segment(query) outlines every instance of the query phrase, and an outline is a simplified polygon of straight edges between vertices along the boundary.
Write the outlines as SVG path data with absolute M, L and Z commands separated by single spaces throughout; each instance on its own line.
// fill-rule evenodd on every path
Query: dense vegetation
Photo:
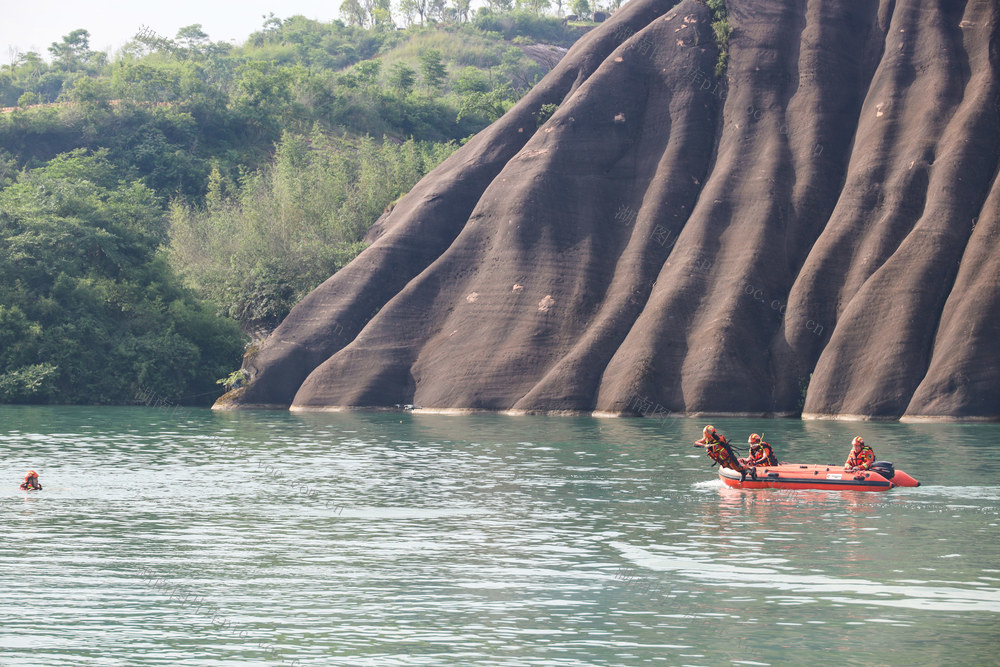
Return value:
M 731 31 L 731 27 L 728 18 L 728 12 L 725 4 L 725 0 L 706 0 L 706 3 L 712 12 L 712 27 L 715 35 L 719 53 L 715 69 L 715 76 L 720 79 L 725 73 L 728 63 L 728 44 Z
M 166 237 L 163 211 L 154 192 L 138 181 L 121 181 L 103 149 L 92 154 L 79 150 L 51 159 L 45 166 L 25 171 L 0 192 L 0 294 L 0 401 L 42 400 L 101 403 L 122 401 L 139 386 L 163 387 L 172 399 L 211 391 L 212 377 L 224 374 L 242 349 L 236 324 L 219 317 L 189 289 L 182 287 L 160 248 Z
M 0 138 L 0 402 L 123 403 L 150 389 L 169 401 L 204 403 L 212 399 L 215 380 L 232 372 L 250 338 L 265 335 L 301 297 L 363 250 L 363 235 L 380 214 L 464 140 L 503 113 L 544 74 L 544 68 L 526 56 L 519 45 L 540 42 L 569 45 L 581 32 L 543 13 L 547 0 L 512 7 L 500 0 L 472 16 L 467 0 L 404 0 L 393 15 L 389 3 L 344 0 L 341 21 L 322 23 L 298 16 L 283 20 L 272 16 L 241 46 L 211 41 L 198 25 L 188 26 L 170 40 L 146 28 L 114 55 L 90 50 L 87 30 L 76 30 L 50 46 L 48 60 L 36 53 L 19 54 L 0 72 Z
M 210 185 L 204 206 L 198 207 L 176 201 L 170 210 L 171 232 L 170 254 L 174 264 L 205 295 L 224 307 L 226 315 L 236 319 L 245 329 L 260 338 L 277 324 L 298 300 L 348 262 L 364 247 L 360 240 L 370 225 L 394 200 L 410 189 L 425 172 L 453 150 L 454 145 L 408 141 L 401 145 L 390 142 L 380 144 L 369 138 L 355 141 L 336 139 L 317 133 L 310 137 L 288 133 L 280 142 L 273 164 L 233 184 L 225 184 L 217 171 L 210 174 Z

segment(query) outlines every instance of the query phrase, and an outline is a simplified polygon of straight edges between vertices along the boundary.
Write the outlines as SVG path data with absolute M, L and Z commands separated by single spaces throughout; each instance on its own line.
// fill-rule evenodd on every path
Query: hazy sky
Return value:
M 76 28 L 84 28 L 90 32 L 90 47 L 94 50 L 111 50 L 112 54 L 145 25 L 164 37 L 173 38 L 180 27 L 200 23 L 212 41 L 228 41 L 234 39 L 241 44 L 253 32 L 262 26 L 263 16 L 271 12 L 282 19 L 298 14 L 323 21 L 339 18 L 340 0 L 327 1 L 315 0 L 172 0 L 148 2 L 126 2 L 119 0 L 1 0 L 0 6 L 0 63 L 11 63 L 11 49 L 16 48 L 23 52 L 35 50 L 48 60 L 48 46 Z

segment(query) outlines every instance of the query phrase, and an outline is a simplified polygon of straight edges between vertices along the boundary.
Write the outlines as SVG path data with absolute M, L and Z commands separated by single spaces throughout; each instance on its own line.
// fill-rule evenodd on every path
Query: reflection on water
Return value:
M 880 493 L 730 489 L 719 482 L 708 458 L 690 446 L 703 424 L 689 420 L 644 420 L 399 414 L 217 413 L 189 410 L 0 407 L 4 449 L 0 559 L 0 665 L 625 665 L 841 663 L 942 664 L 995 662 L 1000 592 L 997 528 L 1000 523 L 1000 426 L 722 420 L 712 422 L 736 442 L 763 428 L 781 460 L 840 464 L 858 433 L 923 486 Z M 31 494 L 15 489 L 26 469 L 38 469 L 45 491 Z

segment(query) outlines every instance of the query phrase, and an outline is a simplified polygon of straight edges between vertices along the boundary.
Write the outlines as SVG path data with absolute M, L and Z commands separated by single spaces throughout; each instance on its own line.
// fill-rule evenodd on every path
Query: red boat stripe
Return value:
M 808 484 L 812 486 L 857 486 L 888 487 L 890 488 L 894 486 L 892 482 L 882 481 L 856 480 L 852 479 L 844 480 L 838 480 L 807 478 L 759 477 L 756 480 L 748 476 L 742 481 L 747 482 L 774 483 L 793 484 Z M 720 471 L 720 474 L 732 480 L 739 480 L 740 477 L 738 473 L 728 474 Z

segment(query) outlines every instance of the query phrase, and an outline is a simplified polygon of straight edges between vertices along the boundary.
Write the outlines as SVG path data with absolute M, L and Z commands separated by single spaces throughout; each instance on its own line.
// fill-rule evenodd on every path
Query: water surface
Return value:
M 761 428 L 781 460 L 841 464 L 856 433 L 923 485 L 886 492 L 742 491 L 722 487 L 706 456 L 690 446 L 703 422 L 475 415 L 458 417 L 401 413 L 303 414 L 131 408 L 0 407 L 0 439 L 5 454 L 0 470 L 0 665 L 547 665 L 997 664 L 1000 645 L 1000 491 L 1000 426 L 721 420 L 712 422 L 736 442 Z M 33 494 L 15 489 L 27 468 L 38 470 L 45 490 Z

